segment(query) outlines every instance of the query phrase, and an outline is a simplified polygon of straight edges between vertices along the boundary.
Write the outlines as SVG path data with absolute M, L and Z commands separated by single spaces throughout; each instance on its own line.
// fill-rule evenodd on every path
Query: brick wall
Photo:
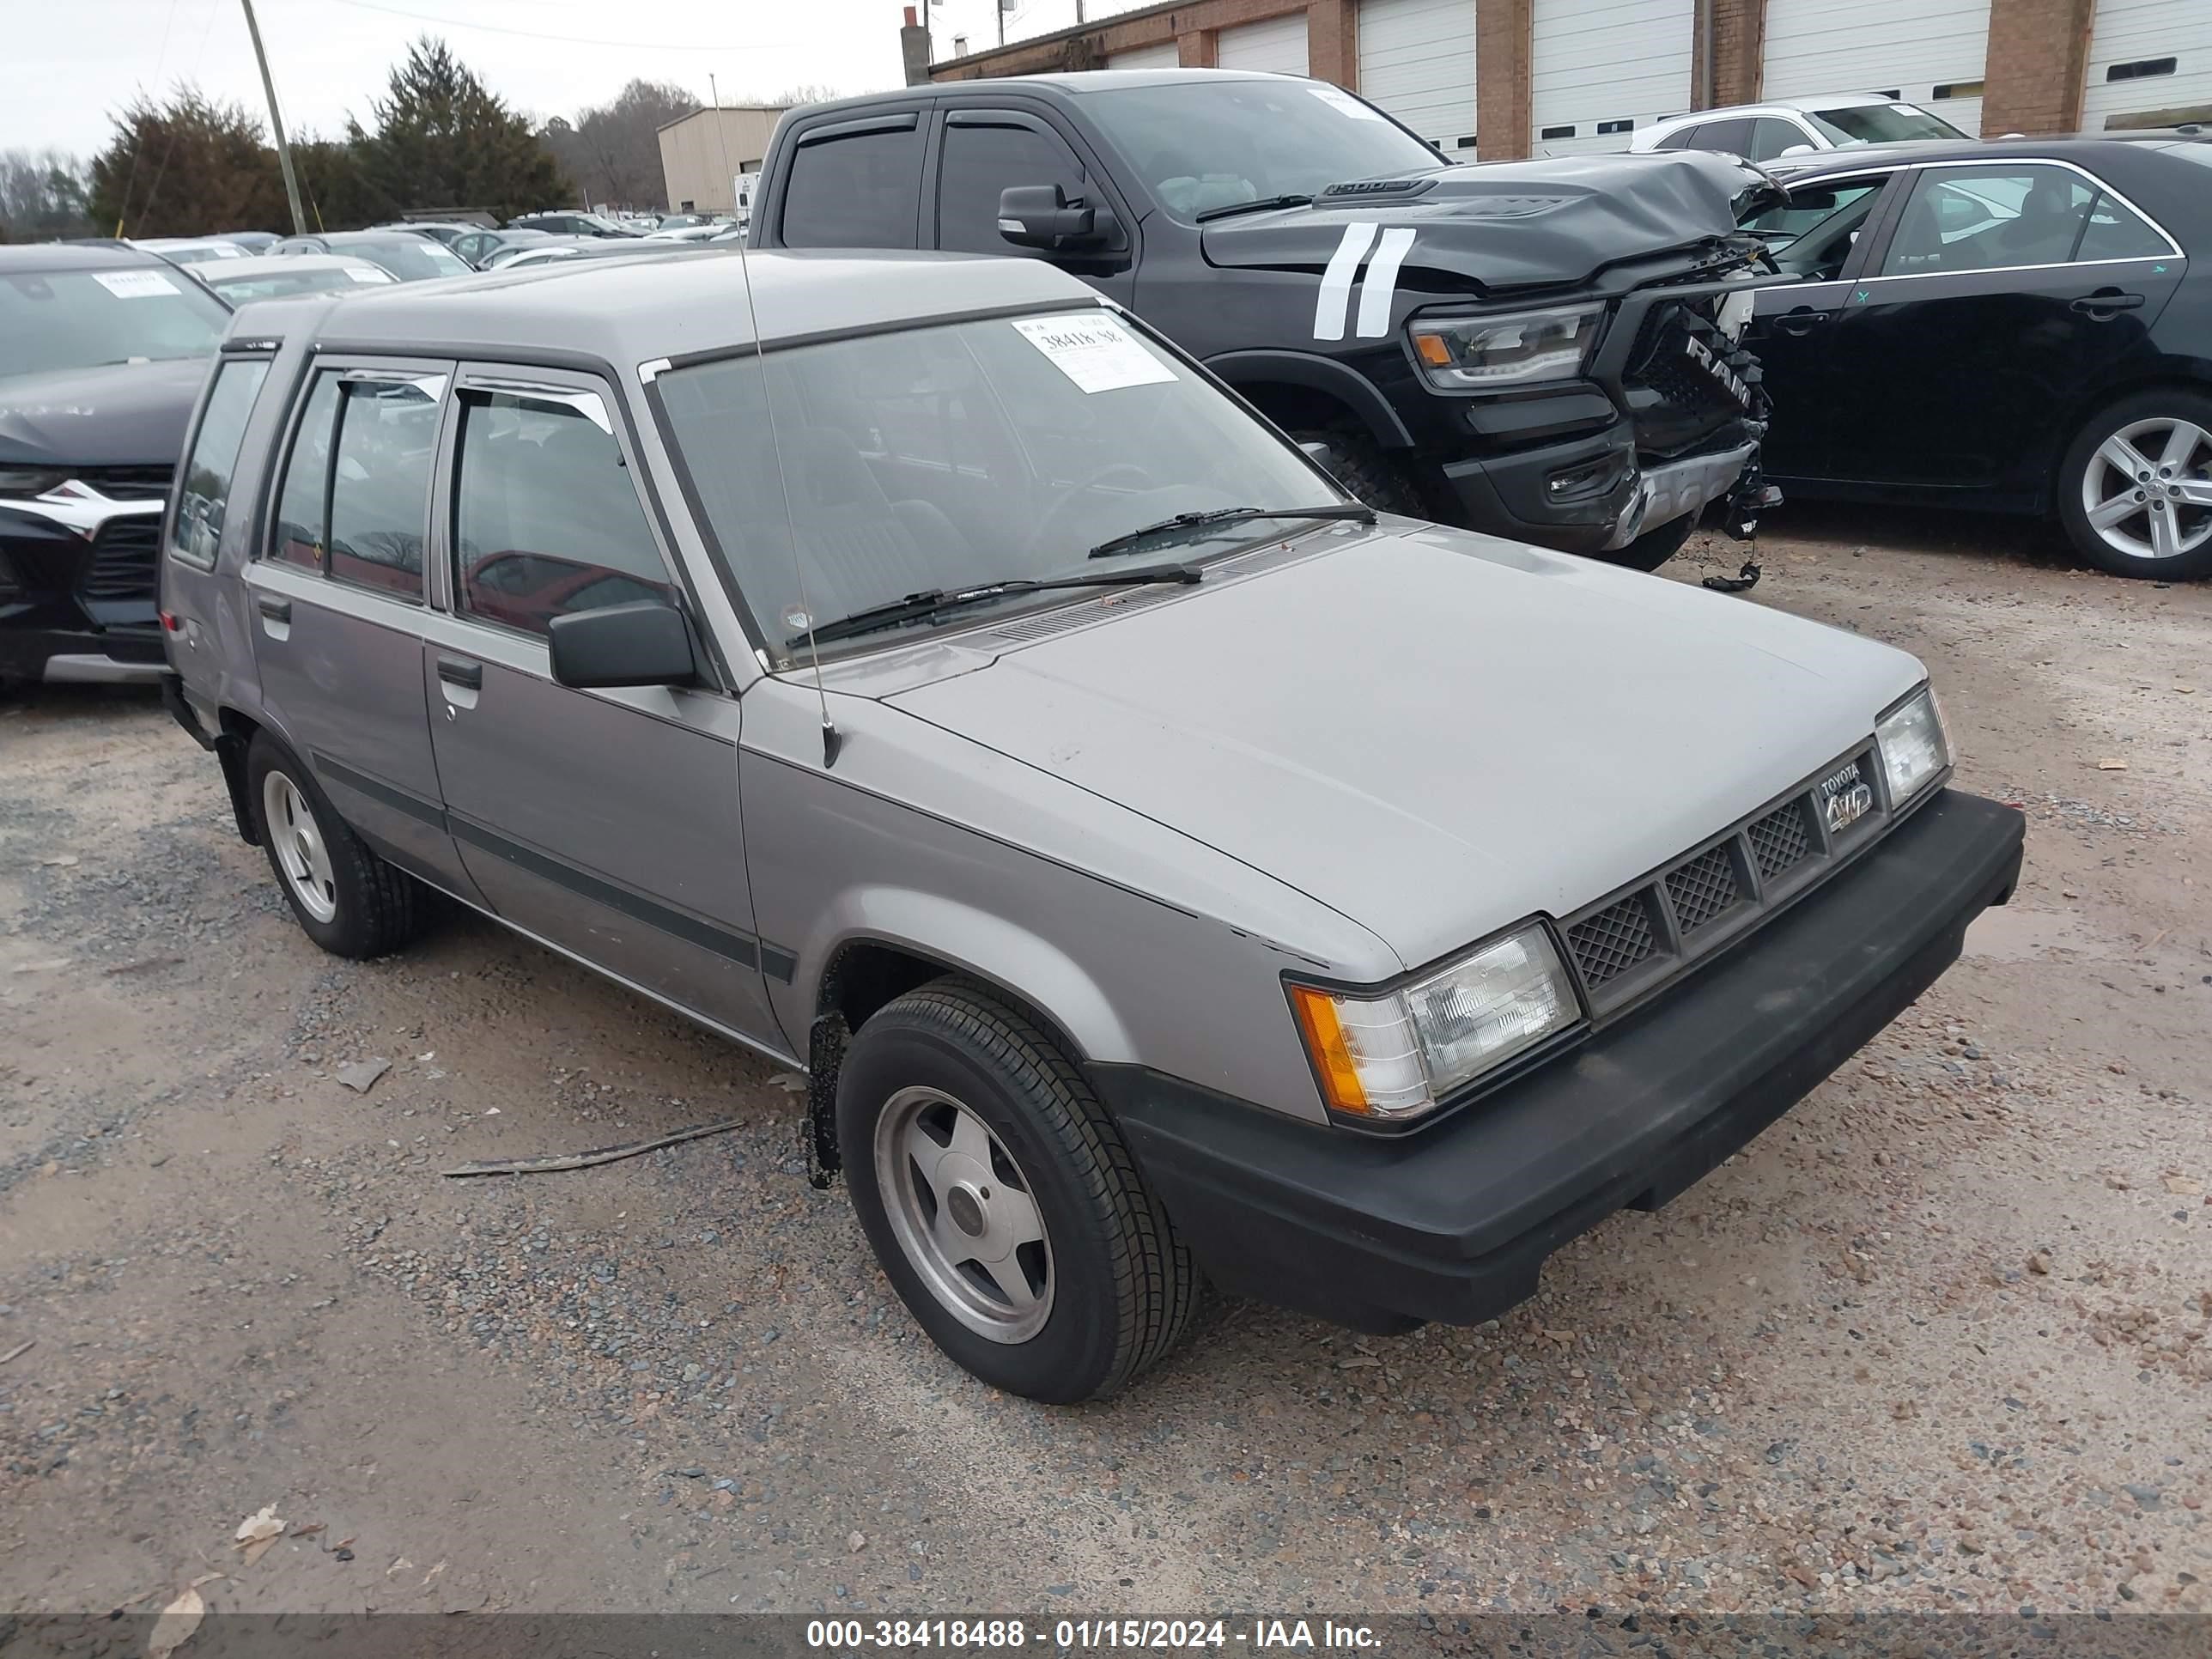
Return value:
M 1532 0 L 1476 0 L 1477 127 L 1477 158 L 1481 161 L 1522 158 L 1529 155 L 1531 133 L 1530 78 Z
M 1698 85 L 1694 101 L 1699 107 L 1716 107 L 1756 102 L 1759 100 L 1763 52 L 1765 0 L 1701 0 L 1701 6 L 1710 13 L 1712 48 L 1712 88 Z M 1704 64 L 1693 65 L 1693 83 L 1702 82 L 1706 71 Z
M 1356 90 L 1358 56 L 1357 40 L 1357 0 L 1310 0 L 1307 10 L 1309 73 L 1312 76 Z
M 1338 80 L 1329 66 L 1333 61 L 1348 85 L 1357 63 L 1353 0 L 1193 0 L 1192 3 L 1164 5 L 1121 15 L 1102 23 L 1066 29 L 933 65 L 930 78 L 939 81 L 1045 73 L 1101 67 L 1113 53 L 1177 41 L 1183 66 L 1212 68 L 1215 61 L 1215 40 L 1219 29 L 1298 12 L 1309 12 L 1310 71 L 1318 76 Z
M 2070 132 L 2078 129 L 2095 0 L 1992 0 L 1984 76 L 1983 134 Z

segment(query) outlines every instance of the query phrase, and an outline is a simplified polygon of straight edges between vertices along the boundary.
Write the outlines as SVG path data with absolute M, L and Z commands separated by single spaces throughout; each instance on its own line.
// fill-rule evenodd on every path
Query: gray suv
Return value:
M 241 310 L 207 385 L 165 528 L 162 598 L 174 713 L 220 760 L 242 836 L 262 846 L 303 930 L 342 956 L 391 952 L 455 899 L 810 1077 L 808 1143 L 823 1179 L 840 1167 L 884 1271 L 944 1351 L 991 1384 L 1049 1401 L 1104 1395 L 1170 1351 L 1207 1282 L 1375 1332 L 1491 1317 L 1531 1294 L 1545 1257 L 1616 1209 L 1660 1204 L 1749 1140 L 1923 991 L 1957 955 L 1967 921 L 2013 890 L 2023 839 L 2017 811 L 1951 790 L 1944 730 L 1918 663 L 1882 645 L 1648 576 L 1369 511 L 1204 370 L 1080 282 L 1042 263 L 928 255 L 757 254 L 704 251 Z

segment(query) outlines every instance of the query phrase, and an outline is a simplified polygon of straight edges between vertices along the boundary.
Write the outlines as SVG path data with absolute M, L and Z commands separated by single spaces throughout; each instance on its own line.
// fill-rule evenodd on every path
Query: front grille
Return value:
M 1646 896 L 1638 892 L 1571 926 L 1567 931 L 1569 946 L 1587 986 L 1595 989 L 1647 959 L 1657 945 Z
M 1672 871 L 1664 878 L 1680 928 L 1686 934 L 1709 921 L 1736 902 L 1738 890 L 1729 845 L 1725 842 Z
M 1713 844 L 1665 866 L 1579 915 L 1568 916 L 1561 931 L 1591 1012 L 1601 1018 L 1668 979 L 1813 884 L 1886 827 L 1893 816 L 1869 747 L 1841 757 L 1778 802 L 1769 804 Z M 1825 781 L 1846 773 L 1873 781 L 1874 804 L 1838 833 L 1832 833 L 1819 807 Z
M 140 514 L 112 520 L 102 527 L 94 541 L 93 556 L 79 584 L 79 592 L 85 599 L 102 600 L 155 599 L 157 591 L 157 561 L 160 520 L 157 515 Z
M 171 485 L 173 468 L 167 465 L 94 466 L 70 469 L 70 476 L 115 501 L 164 500 Z
M 1793 801 L 1753 823 L 1747 834 L 1760 877 L 1771 879 L 1795 867 L 1810 851 L 1802 801 Z

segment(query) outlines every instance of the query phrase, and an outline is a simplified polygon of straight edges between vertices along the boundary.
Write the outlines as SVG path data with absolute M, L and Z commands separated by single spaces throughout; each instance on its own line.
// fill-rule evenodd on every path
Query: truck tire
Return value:
M 1427 518 L 1410 479 L 1369 436 L 1340 429 L 1301 430 L 1291 434 L 1297 442 L 1326 445 L 1330 457 L 1322 464 L 1339 483 L 1358 500 L 1379 511 L 1417 518 Z
M 374 854 L 343 821 L 307 768 L 278 740 L 264 730 L 253 735 L 247 754 L 248 793 L 259 837 L 281 889 L 303 932 L 322 949 L 342 957 L 364 959 L 392 953 L 412 941 L 426 923 L 430 904 L 428 890 Z
M 1657 528 L 1644 532 L 1623 548 L 1595 556 L 1602 561 L 1644 572 L 1656 572 L 1680 549 L 1697 526 L 1698 514 L 1689 513 Z
M 839 1070 L 836 1118 L 846 1177 L 858 1217 L 878 1261 L 916 1321 L 948 1356 L 990 1386 L 1042 1402 L 1065 1404 L 1107 1397 L 1164 1357 L 1187 1332 L 1203 1285 L 1192 1258 L 1079 1068 L 1036 1023 L 986 986 L 947 977 L 894 1000 L 867 1019 L 853 1038 Z

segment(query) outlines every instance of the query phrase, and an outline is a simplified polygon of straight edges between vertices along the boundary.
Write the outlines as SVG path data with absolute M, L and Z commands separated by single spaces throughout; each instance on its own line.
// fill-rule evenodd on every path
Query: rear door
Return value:
M 1828 468 L 1840 480 L 2002 491 L 2031 506 L 2041 497 L 2065 415 L 2148 347 L 2148 328 L 2177 286 L 2185 264 L 2166 234 L 2085 170 L 2057 161 L 1945 163 L 1920 169 L 1885 237 L 1854 281 L 1827 333 L 1838 405 Z
M 245 572 L 257 667 L 265 706 L 345 819 L 396 864 L 464 896 L 476 897 L 443 827 L 422 682 L 422 629 L 426 610 L 424 555 L 434 466 L 451 362 L 320 359 L 296 407 L 264 542 Z
M 611 421 L 612 396 L 594 377 L 547 369 L 471 365 L 460 373 L 447 446 L 437 538 L 443 607 L 431 619 L 416 690 L 427 696 L 447 817 L 469 873 L 501 918 L 658 997 L 739 1034 L 782 1046 L 767 1006 L 745 867 L 738 796 L 738 701 L 719 691 L 651 688 L 579 691 L 552 680 L 546 638 L 552 617 L 648 599 L 690 605 L 635 483 L 635 460 Z

